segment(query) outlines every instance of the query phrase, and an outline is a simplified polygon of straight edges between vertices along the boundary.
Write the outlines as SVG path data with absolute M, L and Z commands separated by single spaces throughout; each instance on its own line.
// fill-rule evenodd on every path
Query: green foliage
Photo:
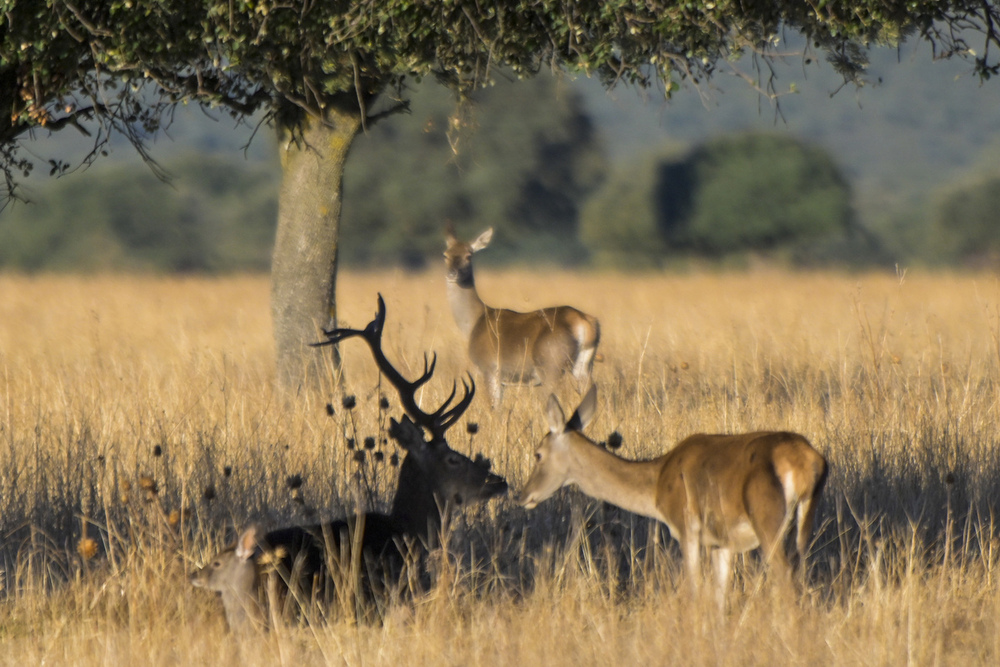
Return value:
M 816 246 L 844 240 L 851 228 L 852 216 L 849 187 L 830 157 L 822 150 L 788 137 L 766 134 L 746 134 L 717 138 L 680 157 L 659 157 L 616 174 L 588 203 L 582 220 L 583 240 L 602 263 L 624 266 L 654 265 L 679 254 L 715 258 L 751 251 L 758 253 L 781 253 L 806 262 L 821 253 Z
M 429 257 L 437 258 L 442 248 L 444 223 L 451 221 L 461 235 L 472 235 L 491 225 L 498 231 L 489 254 L 490 261 L 504 261 L 516 255 L 520 261 L 570 263 L 581 261 L 587 252 L 577 240 L 578 202 L 598 184 L 604 173 L 604 157 L 598 137 L 584 112 L 579 94 L 564 81 L 541 75 L 528 82 L 502 82 L 476 94 L 470 102 L 458 107 L 452 95 L 439 86 L 421 85 L 412 92 L 412 114 L 378 124 L 356 142 L 344 177 L 345 190 L 341 229 L 341 258 L 350 263 L 364 265 L 402 264 L 419 267 Z
M 1000 266 L 1000 225 L 997 220 L 1000 209 L 1000 176 L 995 175 L 977 183 L 954 188 L 942 197 L 937 206 L 931 229 L 932 247 L 928 249 L 929 259 L 938 262 L 958 262 L 973 266 Z
M 92 270 L 131 269 L 161 271 L 204 271 L 267 270 L 276 216 L 275 182 L 278 175 L 269 170 L 235 160 L 190 156 L 165 165 L 172 178 L 170 185 L 159 180 L 149 169 L 124 166 L 93 170 L 54 182 L 35 205 L 16 204 L 0 217 L 0 266 L 25 270 Z
M 668 241 L 672 247 L 714 256 L 745 250 L 764 251 L 829 236 L 845 230 L 851 219 L 850 189 L 827 152 L 786 136 L 763 134 L 747 134 L 716 139 L 699 148 L 688 158 L 686 167 L 691 170 L 693 191 L 678 193 L 675 188 L 661 205 L 691 211 L 691 216 L 667 230 Z
M 734 3 L 702 0 L 648 4 L 624 0 L 584 3 L 568 0 L 482 4 L 468 0 L 434 3 L 393 0 L 374 2 L 314 2 L 310 0 L 158 0 L 99 0 L 6 2 L 0 12 L 0 163 L 12 188 L 16 173 L 31 166 L 21 155 L 17 138 L 34 128 L 58 129 L 97 121 L 93 157 L 99 154 L 111 130 L 123 132 L 141 151 L 175 105 L 188 102 L 226 108 L 239 119 L 265 108 L 281 126 L 295 129 L 306 115 L 320 118 L 332 107 L 365 112 L 376 99 L 408 78 L 436 77 L 463 94 L 512 73 L 523 79 L 548 66 L 595 74 L 609 86 L 621 82 L 648 85 L 657 77 L 669 95 L 683 78 L 698 81 L 711 77 L 719 60 L 735 57 L 748 48 L 765 60 L 779 59 L 776 36 L 780 30 L 798 30 L 826 53 L 846 77 L 855 77 L 864 65 L 869 44 L 894 44 L 914 33 L 934 44 L 938 53 L 970 59 L 983 80 L 998 73 L 996 59 L 1000 10 L 994 3 L 916 1 L 902 5 L 894 0 L 858 0 L 817 8 L 804 2 Z M 50 165 L 57 174 L 66 167 L 58 156 Z M 965 42 L 983 36 L 986 47 Z
M 657 267 L 665 259 L 666 245 L 660 230 L 659 214 L 655 199 L 657 166 L 661 158 L 648 158 L 625 169 L 615 170 L 596 195 L 588 199 L 581 213 L 580 226 L 580 239 L 590 251 L 595 265 L 639 268 Z

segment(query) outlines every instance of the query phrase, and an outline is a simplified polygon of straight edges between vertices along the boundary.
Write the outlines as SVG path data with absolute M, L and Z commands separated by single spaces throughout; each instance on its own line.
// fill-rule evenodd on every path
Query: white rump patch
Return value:
M 586 379 L 588 374 L 591 363 L 595 353 L 595 348 L 588 348 L 580 351 L 577 357 L 572 370 L 572 374 L 577 380 L 582 381 Z
M 788 470 L 781 478 L 786 503 L 786 507 L 791 507 L 798 502 L 798 497 L 795 486 L 795 474 L 793 470 Z

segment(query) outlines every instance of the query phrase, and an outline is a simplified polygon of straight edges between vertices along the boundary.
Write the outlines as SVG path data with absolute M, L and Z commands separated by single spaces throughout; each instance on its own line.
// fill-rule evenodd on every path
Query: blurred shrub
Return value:
M 523 261 L 570 264 L 585 260 L 586 250 L 578 238 L 579 204 L 604 176 L 604 152 L 578 92 L 565 82 L 545 74 L 528 80 L 503 82 L 476 93 L 468 104 L 458 107 L 452 94 L 437 84 L 419 86 L 410 94 L 412 112 L 377 124 L 355 142 L 345 176 L 340 256 L 346 263 L 357 265 L 403 264 L 416 267 L 441 255 L 445 222 L 452 221 L 461 237 L 471 237 L 491 225 L 497 230 L 484 262 Z
M 712 255 L 719 255 L 741 250 L 767 250 L 842 233 L 851 220 L 850 189 L 829 155 L 822 149 L 805 144 L 788 136 L 760 134 L 747 134 L 712 140 L 694 151 L 687 162 L 694 175 L 689 179 L 694 188 L 683 193 L 676 188 L 671 189 L 672 199 L 681 198 L 673 205 L 691 209 L 684 226 L 675 226 L 667 232 L 673 245 Z M 683 202 L 690 195 L 692 203 Z
M 600 262 L 625 266 L 651 266 L 682 255 L 719 259 L 750 252 L 771 255 L 797 263 L 811 263 L 851 255 L 853 244 L 865 245 L 869 241 L 853 229 L 850 187 L 826 151 L 783 135 L 745 134 L 715 138 L 682 156 L 666 155 L 615 174 L 585 207 L 581 224 L 581 238 Z
M 14 203 L 0 216 L 0 266 L 25 270 L 106 270 L 123 269 L 190 272 L 199 271 L 268 270 L 276 216 L 277 174 L 269 168 L 239 160 L 190 154 L 163 165 L 171 176 L 169 184 L 161 181 L 145 166 L 103 165 L 49 183 L 35 204 Z
M 930 237 L 932 241 L 927 251 L 928 259 L 936 263 L 959 263 L 974 267 L 1000 268 L 1000 176 L 994 176 L 978 182 L 950 188 L 941 196 L 932 220 Z
M 663 261 L 666 251 L 666 243 L 660 231 L 660 211 L 652 194 L 656 191 L 659 158 L 648 158 L 628 168 L 615 170 L 597 194 L 589 199 L 582 208 L 580 222 L 580 237 L 583 244 L 590 250 L 593 261 L 597 266 L 629 267 L 638 269 L 656 267 Z

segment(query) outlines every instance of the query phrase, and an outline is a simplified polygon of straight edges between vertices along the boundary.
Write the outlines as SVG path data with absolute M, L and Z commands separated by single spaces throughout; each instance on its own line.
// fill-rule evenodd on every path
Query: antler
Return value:
M 310 345 L 316 347 L 334 344 L 351 337 L 362 337 L 368 344 L 378 367 L 382 373 L 398 391 L 403 409 L 416 423 L 428 429 L 434 436 L 442 437 L 446 430 L 455 423 L 469 406 L 475 394 L 475 384 L 470 375 L 468 384 L 463 378 L 464 395 L 452 408 L 448 407 L 456 395 L 457 384 L 453 382 L 453 387 L 450 395 L 438 409 L 431 413 L 425 413 L 419 408 L 414 397 L 416 390 L 430 379 L 436 366 L 436 352 L 428 365 L 426 353 L 424 355 L 424 370 L 420 377 L 411 382 L 405 379 L 386 358 L 381 348 L 381 341 L 386 312 L 383 297 L 378 294 L 378 308 L 375 318 L 362 330 L 343 328 L 323 331 L 328 340 Z

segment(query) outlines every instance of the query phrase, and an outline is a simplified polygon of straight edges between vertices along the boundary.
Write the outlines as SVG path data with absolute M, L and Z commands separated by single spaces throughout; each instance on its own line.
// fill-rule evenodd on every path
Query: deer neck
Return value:
M 391 516 L 405 535 L 415 538 L 429 547 L 434 544 L 441 529 L 442 517 L 438 502 L 429 483 L 415 464 L 407 456 L 401 464 L 397 491 L 392 504 Z
M 469 336 L 477 322 L 485 311 L 485 305 L 478 295 L 475 285 L 473 275 L 470 271 L 467 275 L 461 275 L 456 279 L 447 279 L 447 294 L 454 318 L 458 326 L 465 336 Z
M 222 591 L 221 597 L 227 621 L 231 631 L 237 633 L 250 631 L 257 627 L 264 627 L 264 618 L 258 591 L 255 585 L 251 591 L 245 591 L 234 589 Z
M 632 461 L 621 458 L 586 440 L 580 438 L 572 442 L 572 461 L 567 482 L 574 483 L 588 496 L 608 502 L 631 512 L 662 521 L 663 517 L 656 506 L 656 490 L 662 462 L 657 460 L 647 461 Z

